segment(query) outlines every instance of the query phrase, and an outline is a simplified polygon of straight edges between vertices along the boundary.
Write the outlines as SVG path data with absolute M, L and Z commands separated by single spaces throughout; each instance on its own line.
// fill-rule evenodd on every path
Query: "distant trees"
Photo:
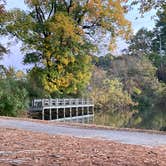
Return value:
M 96 107 L 98 107 L 98 109 L 102 109 L 104 111 L 110 111 L 108 110 L 116 111 L 127 111 L 131 109 L 132 107 L 136 105 L 137 104 L 133 102 L 129 93 L 125 90 L 123 85 L 117 77 L 115 77 L 109 78 L 107 71 L 105 71 L 102 69 L 98 67 L 94 67 L 90 87 L 91 87 L 90 91 L 90 95 L 91 97 L 95 102 Z
M 95 99 L 99 112 L 98 118 L 96 123 L 119 126 L 134 127 L 141 127 L 146 125 L 147 128 L 152 128 L 159 129 L 165 125 L 165 123 L 159 123 L 160 120 L 166 118 L 163 114 L 165 114 L 166 85 L 158 80 L 156 75 L 157 69 L 152 63 L 146 55 L 140 56 L 135 54 L 133 55 L 126 55 L 113 58 L 107 67 L 106 67 L 104 63 L 101 63 L 105 57 L 102 57 L 102 61 L 100 63 L 100 58 L 95 57 L 98 66 L 95 69 L 92 75 L 91 84 L 91 96 Z
M 94 64 L 94 65 L 99 67 L 105 70 L 106 70 L 110 67 L 111 67 L 112 60 L 114 59 L 114 56 L 110 54 L 106 54 L 108 55 L 97 57 L 98 56 L 93 56 L 92 59 L 92 64 Z
M 108 77 L 112 78 L 113 77 L 119 78 L 123 84 L 124 85 L 124 89 L 131 95 L 133 100 L 138 103 L 138 107 L 143 110 L 147 106 L 152 106 L 155 102 L 156 97 L 157 95 L 157 91 L 160 89 L 161 85 L 157 79 L 156 76 L 156 69 L 151 63 L 148 58 L 144 57 L 145 56 L 140 57 L 134 56 L 129 56 L 125 55 L 127 56 L 115 58 L 112 62 L 112 66 L 108 71 Z M 118 67 L 121 66 L 120 68 Z
M 127 54 L 137 56 L 142 56 L 144 55 L 150 59 L 153 64 L 157 67 L 157 75 L 159 80 L 166 82 L 166 5 L 162 5 L 158 11 L 157 13 L 158 19 L 156 20 L 156 24 L 154 29 L 150 31 L 149 31 L 145 29 L 140 29 L 128 42 L 129 46 L 127 50 L 125 50 L 125 54 Z

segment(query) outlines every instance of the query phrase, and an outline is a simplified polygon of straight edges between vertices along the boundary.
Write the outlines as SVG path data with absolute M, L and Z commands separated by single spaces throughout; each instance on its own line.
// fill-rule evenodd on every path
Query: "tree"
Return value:
M 4 6 L 5 1 L 4 0 L 0 0 L 0 13 L 3 13 L 5 11 Z
M 166 4 L 165 0 L 132 0 L 130 5 L 139 5 L 140 14 L 141 12 L 142 14 L 146 12 L 151 11 L 149 10 L 156 8 L 154 9 L 159 9 L 160 8 L 164 5 L 166 5 Z
M 154 32 L 152 33 L 156 34 L 154 39 L 153 42 L 153 51 L 157 53 L 162 55 L 166 55 L 166 5 L 164 5 L 160 10 L 159 9 L 157 13 L 158 19 L 156 20 L 156 24 L 154 30 Z
M 2 22 L 3 22 L 3 18 L 5 13 L 5 1 L 4 0 L 0 0 L 0 27 Z M 7 51 L 5 47 L 0 43 L 0 60 L 4 54 L 8 52 Z M 0 30 L 0 36 L 2 32 Z
M 123 85 L 116 77 L 109 79 L 108 78 L 105 71 L 102 69 L 95 67 L 94 68 L 90 86 L 91 86 L 90 94 L 91 98 L 95 101 L 95 106 L 102 110 L 103 111 L 126 111 L 130 111 L 130 110 L 136 103 L 133 102 L 130 95 L 126 90 L 125 92 Z
M 154 37 L 153 32 L 147 30 L 143 28 L 141 29 L 127 42 L 129 45 L 127 50 L 124 50 L 125 54 L 132 55 L 140 56 L 143 55 L 147 55 L 151 53 L 152 53 L 152 48 L 153 50 L 152 45 L 153 39 Z
M 157 13 L 158 19 L 156 19 L 156 24 L 154 29 L 150 31 L 149 31 L 145 29 L 141 29 L 134 35 L 132 39 L 128 41 L 129 46 L 128 49 L 123 53 L 128 54 L 138 56 L 146 55 L 151 61 L 156 68 L 157 66 L 157 75 L 159 80 L 162 81 L 166 82 L 166 5 L 160 5 L 160 8 Z
M 158 91 L 161 87 L 162 85 L 158 80 L 156 76 L 156 72 L 157 68 L 153 66 L 153 65 L 149 59 L 145 56 L 129 56 L 125 55 L 127 56 L 118 57 L 112 61 L 112 66 L 108 72 L 108 78 L 116 77 L 120 79 L 124 86 L 124 88 L 132 97 L 134 101 L 139 103 L 137 108 L 141 111 L 153 107 L 158 100 Z M 121 66 L 120 68 L 118 67 Z
M 93 51 L 94 46 L 90 39 L 95 34 L 99 33 L 103 35 L 110 31 L 112 37 L 110 43 L 112 44 L 116 36 L 121 36 L 125 38 L 128 38 L 130 30 L 130 23 L 125 19 L 124 14 L 126 11 L 123 5 L 126 1 L 124 0 L 120 1 L 106 0 L 103 1 L 99 0 L 83 0 L 79 1 L 75 0 L 43 0 L 25 0 L 26 3 L 31 11 L 27 12 L 18 10 L 11 11 L 8 14 L 7 24 L 4 23 L 3 29 L 5 28 L 9 34 L 16 37 L 23 42 L 23 49 L 26 53 L 24 60 L 24 63 L 33 64 L 34 66 L 31 71 L 40 75 L 44 88 L 51 93 L 53 92 L 57 94 L 79 94 L 86 86 L 90 77 L 90 64 L 91 58 L 90 56 Z
M 162 55 L 166 54 L 166 5 L 163 5 L 157 12 L 157 17 L 155 27 L 153 30 L 149 31 L 145 29 L 144 28 L 139 30 L 128 43 L 129 45 L 129 53 L 132 54 L 138 54 L 142 53 L 147 55 L 153 52 Z
M 124 86 L 120 80 L 118 78 L 114 77 L 108 78 L 107 72 L 102 69 L 103 66 L 101 64 L 101 68 L 99 67 L 94 66 L 90 85 L 89 92 L 91 97 L 94 101 L 95 102 L 95 106 L 97 109 L 95 117 L 95 124 L 109 125 L 117 127 L 124 127 L 135 112 L 133 109 L 136 104 L 136 103 L 132 101 L 131 96 L 125 89 L 124 91 Z M 108 65 L 107 68 L 108 70 Z
M 11 67 L 9 68 L 8 69 L 3 67 L 0 74 L 0 114 L 2 116 L 21 116 L 21 114 L 25 113 L 25 109 L 27 108 L 28 104 L 28 93 L 26 89 L 26 81 L 24 78 L 23 72 L 21 71 L 17 71 L 17 72 L 12 68 Z
M 101 68 L 105 70 L 108 70 L 111 66 L 111 62 L 113 59 L 114 58 L 113 55 L 109 54 L 104 55 L 106 56 L 99 56 L 101 57 L 93 56 L 92 61 L 92 63 L 96 66 Z

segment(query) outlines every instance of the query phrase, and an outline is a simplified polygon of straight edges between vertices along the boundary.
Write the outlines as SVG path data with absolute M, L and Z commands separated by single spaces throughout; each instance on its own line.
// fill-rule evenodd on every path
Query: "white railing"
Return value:
M 48 107 L 61 106 L 71 106 L 75 105 L 77 106 L 82 105 L 80 106 L 85 105 L 93 105 L 93 101 L 90 99 L 35 99 L 32 101 L 32 105 L 30 105 L 34 108 Z

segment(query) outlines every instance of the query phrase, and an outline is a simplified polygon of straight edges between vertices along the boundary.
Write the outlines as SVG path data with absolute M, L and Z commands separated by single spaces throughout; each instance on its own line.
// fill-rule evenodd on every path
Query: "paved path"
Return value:
M 123 143 L 139 145 L 153 146 L 162 145 L 166 145 L 166 135 L 157 134 L 143 133 L 139 132 L 119 131 L 112 130 L 96 129 L 88 129 L 75 127 L 67 126 L 63 126 L 52 124 L 45 124 L 27 121 L 17 120 L 0 119 L 0 127 L 16 128 L 31 131 L 41 132 L 49 134 L 58 135 L 66 135 L 79 137 L 94 138 L 104 139 L 108 140 L 117 141 Z

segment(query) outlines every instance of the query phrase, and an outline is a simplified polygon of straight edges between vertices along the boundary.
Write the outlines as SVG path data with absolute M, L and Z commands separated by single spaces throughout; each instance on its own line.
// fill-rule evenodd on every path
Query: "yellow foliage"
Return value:
M 60 63 L 57 67 L 58 71 L 61 73 L 63 70 L 63 65 L 61 64 Z
M 13 24 L 18 37 L 20 34 L 20 39 L 32 49 L 39 53 L 37 59 L 39 62 L 35 64 L 44 76 L 43 81 L 45 89 L 51 92 L 66 90 L 69 92 L 75 92 L 87 84 L 90 77 L 90 67 L 91 57 L 86 53 L 95 51 L 88 42 L 94 45 L 88 40 L 87 34 L 93 35 L 97 32 L 101 32 L 103 36 L 109 31 L 112 36 L 110 40 L 110 48 L 111 50 L 115 49 L 116 37 L 120 36 L 124 38 L 129 39 L 131 28 L 130 22 L 126 19 L 124 15 L 126 11 L 123 6 L 128 0 L 90 0 L 86 1 L 82 0 L 81 1 L 75 0 L 69 1 L 57 0 L 59 1 L 45 0 L 24 0 L 32 10 L 29 14 L 24 13 L 22 18 L 17 16 L 18 20 L 27 18 L 26 25 L 23 20 L 20 24 Z M 26 26 L 31 24 L 30 28 Z M 26 14 L 28 18 L 24 17 Z M 33 63 L 30 59 L 30 63 Z
M 20 70 L 16 72 L 16 78 L 18 79 L 22 79 L 25 75 L 23 71 Z
M 55 35 L 59 36 L 63 36 L 63 39 L 71 38 L 78 41 L 78 43 L 80 39 L 81 40 L 79 35 L 77 35 L 78 32 L 82 34 L 82 30 L 77 26 L 76 25 L 72 19 L 68 16 L 66 15 L 62 12 L 57 12 L 59 13 L 56 13 L 54 17 L 52 22 L 50 24 L 49 22 L 49 27 L 50 31 L 54 33 Z

